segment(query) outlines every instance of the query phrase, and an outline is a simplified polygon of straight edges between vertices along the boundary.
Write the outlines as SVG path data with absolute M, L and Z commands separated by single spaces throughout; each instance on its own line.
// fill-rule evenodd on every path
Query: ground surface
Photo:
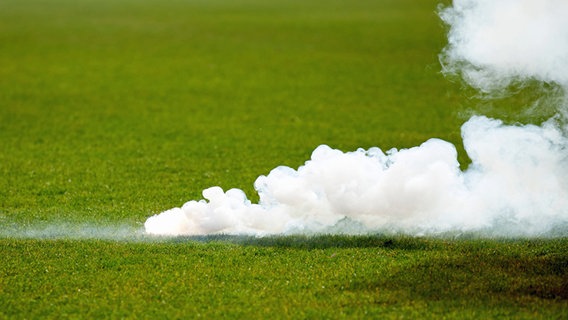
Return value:
M 128 232 L 139 230 L 148 216 L 201 197 L 201 190 L 214 185 L 243 188 L 254 200 L 253 180 L 279 165 L 300 166 L 320 143 L 347 151 L 379 145 L 383 150 L 415 146 L 434 136 L 460 145 L 459 127 L 475 109 L 516 121 L 535 120 L 521 112 L 511 113 L 507 106 L 517 104 L 513 97 L 500 107 L 498 102 L 481 106 L 468 90 L 442 76 L 437 55 L 444 46 L 444 28 L 435 14 L 438 1 L 307 1 L 87 0 L 5 0 L 0 3 L 0 250 L 0 318 L 74 317 L 169 318 L 198 316 L 327 317 L 361 316 L 482 318 L 500 316 L 556 318 L 566 317 L 568 245 L 567 240 L 444 240 L 378 236 L 365 237 L 273 238 L 268 239 L 220 238 L 128 241 Z M 83 234 L 95 225 L 94 235 L 128 230 L 117 239 L 15 239 L 13 230 L 57 229 L 57 234 Z M 466 166 L 467 158 L 462 151 L 459 160 Z

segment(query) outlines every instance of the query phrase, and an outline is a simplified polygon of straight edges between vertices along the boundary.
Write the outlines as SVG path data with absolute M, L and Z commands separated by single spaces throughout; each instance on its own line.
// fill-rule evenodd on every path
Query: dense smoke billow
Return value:
M 568 1 L 562 0 L 454 0 L 453 6 L 440 10 L 440 18 L 451 27 L 448 33 L 448 44 L 441 54 L 443 69 L 446 73 L 460 74 L 465 81 L 478 90 L 489 93 L 505 89 L 512 84 L 534 80 L 549 83 L 556 83 L 564 89 L 568 88 Z

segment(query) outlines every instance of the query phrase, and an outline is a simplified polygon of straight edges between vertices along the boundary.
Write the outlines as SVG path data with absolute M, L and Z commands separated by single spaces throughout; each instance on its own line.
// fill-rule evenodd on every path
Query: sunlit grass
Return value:
M 444 45 L 444 29 L 435 14 L 438 1 L 224 1 L 133 0 L 73 1 L 5 0 L 0 2 L 0 228 L 60 227 L 58 238 L 68 234 L 90 235 L 80 228 L 124 226 L 137 231 L 148 216 L 201 197 L 201 190 L 214 185 L 243 188 L 254 200 L 253 180 L 279 165 L 300 166 L 320 143 L 347 151 L 374 146 L 386 149 L 415 146 L 435 136 L 460 145 L 459 128 L 479 102 L 440 74 L 437 55 Z M 131 241 L 20 239 L 0 239 L 0 318 L 210 318 L 227 317 L 256 318 L 339 318 L 343 317 L 474 318 L 514 317 L 561 318 L 567 307 L 567 240 L 444 240 L 379 236 L 349 237 L 344 236 L 251 238 L 217 237 L 147 240 L 136 235 Z M 496 110 L 482 106 L 497 115 L 509 112 L 511 105 L 502 105 Z M 467 157 L 460 150 L 460 161 L 467 164 Z M 506 100 L 515 106 L 522 97 Z M 508 121 L 515 121 L 516 113 L 509 113 Z
M 347 151 L 375 146 L 385 149 L 415 146 L 434 136 L 459 143 L 460 111 L 450 85 L 439 72 L 437 54 L 443 45 L 443 29 L 434 12 L 436 3 L 362 1 L 357 3 L 281 1 L 270 4 L 259 1 L 236 2 L 212 1 L 57 1 L 49 4 L 39 1 L 3 1 L 0 8 L 0 131 L 0 158 L 2 214 L 11 219 L 100 219 L 142 221 L 150 215 L 199 197 L 202 189 L 215 185 L 242 188 L 252 197 L 254 179 L 279 165 L 300 166 L 320 143 Z
M 184 239 L 147 243 L 134 243 L 95 241 L 2 240 L 4 258 L 0 268 L 2 273 L 1 314 L 6 317 L 28 318 L 69 316 L 115 318 L 229 317 L 278 318 L 408 317 L 413 318 L 489 318 L 502 317 L 547 319 L 562 317 L 568 304 L 566 240 L 439 240 L 412 238 L 369 236 L 363 237 L 326 236 L 322 237 L 282 237 L 261 239 L 229 237 L 202 239 Z

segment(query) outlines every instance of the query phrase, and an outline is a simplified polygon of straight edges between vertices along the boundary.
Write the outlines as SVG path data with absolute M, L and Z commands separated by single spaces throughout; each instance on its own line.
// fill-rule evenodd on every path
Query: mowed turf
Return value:
M 257 239 L 239 238 L 208 239 L 203 243 L 188 239 L 157 243 L 123 243 L 99 241 L 43 240 L 2 240 L 3 249 L 0 313 L 5 318 L 148 318 L 276 318 L 408 318 L 413 319 L 438 318 L 472 319 L 507 318 L 560 319 L 566 316 L 568 293 L 566 267 L 566 240 L 530 241 L 444 240 L 372 236 L 366 237 L 322 236 Z
M 566 315 L 568 240 L 442 240 L 376 236 L 366 237 L 208 238 L 134 242 L 129 241 L 12 239 L 4 230 L 57 226 L 64 231 L 74 225 L 125 225 L 138 230 L 148 216 L 201 197 L 201 190 L 214 185 L 242 188 L 254 200 L 253 180 L 279 165 L 300 166 L 320 143 L 347 151 L 379 145 L 383 150 L 415 146 L 435 136 L 460 145 L 459 127 L 478 104 L 469 91 L 441 76 L 437 55 L 445 44 L 444 28 L 435 13 L 439 1 L 414 0 L 376 1 L 83 0 L 3 0 L 0 6 L 0 226 L 4 238 L 0 240 L 0 316 L 9 318 L 68 317 L 130 318 L 239 316 L 248 317 L 308 317 L 381 316 L 481 318 L 499 316 L 560 318 Z M 531 116 L 513 115 L 507 105 L 495 113 L 513 120 L 526 120 Z M 460 150 L 460 161 L 465 165 L 468 158 Z

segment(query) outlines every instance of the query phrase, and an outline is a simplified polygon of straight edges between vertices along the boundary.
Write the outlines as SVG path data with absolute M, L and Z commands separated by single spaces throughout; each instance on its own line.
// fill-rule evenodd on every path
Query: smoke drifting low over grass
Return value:
M 188 202 L 180 208 L 171 209 L 147 220 L 145 225 L 147 233 L 167 235 L 199 235 L 221 233 L 235 234 L 346 233 L 363 233 L 371 231 L 429 234 L 473 232 L 498 236 L 540 236 L 565 234 L 568 220 L 568 184 L 566 180 L 567 141 L 560 130 L 550 122 L 542 126 L 505 126 L 500 121 L 481 117 L 474 117 L 462 127 L 464 142 L 473 163 L 465 172 L 460 171 L 455 147 L 448 142 L 432 139 L 415 148 L 383 152 L 377 148 L 344 153 L 322 145 L 314 151 L 310 160 L 296 170 L 286 167 L 280 167 L 257 179 L 255 187 L 260 197 L 260 204 L 252 204 L 241 190 L 232 189 L 225 192 L 217 186 L 203 191 L 204 200 Z
M 115 224 L 64 222 L 47 222 L 43 223 L 39 222 L 28 224 L 16 224 L 4 223 L 0 229 L 0 238 L 33 239 L 98 239 L 124 241 L 142 240 L 146 237 L 143 229 L 139 227 L 125 224 Z
M 157 235 L 264 234 L 397 232 L 415 235 L 427 235 L 470 232 L 491 236 L 566 236 L 568 231 L 568 146 L 563 117 L 558 116 L 540 125 L 505 125 L 501 121 L 477 115 L 462 125 L 462 135 L 465 148 L 472 162 L 468 170 L 460 171 L 455 147 L 450 143 L 432 138 L 416 148 L 384 151 L 378 148 L 344 152 L 322 145 L 315 149 L 310 160 L 296 170 L 288 167 L 279 167 L 254 182 L 260 198 L 259 204 L 252 204 L 241 190 L 233 189 L 224 192 L 219 186 L 203 190 L 204 200 L 193 201 L 149 218 L 145 224 L 146 233 Z M 455 0 L 453 6 L 439 10 L 442 20 L 449 25 L 448 44 L 441 54 L 444 72 L 461 75 L 465 81 L 483 93 L 498 92 L 527 81 L 539 81 L 559 86 L 565 92 L 568 86 L 568 4 L 560 0 L 509 0 L 491 1 Z M 564 113 L 566 99 L 556 106 L 560 115 Z

